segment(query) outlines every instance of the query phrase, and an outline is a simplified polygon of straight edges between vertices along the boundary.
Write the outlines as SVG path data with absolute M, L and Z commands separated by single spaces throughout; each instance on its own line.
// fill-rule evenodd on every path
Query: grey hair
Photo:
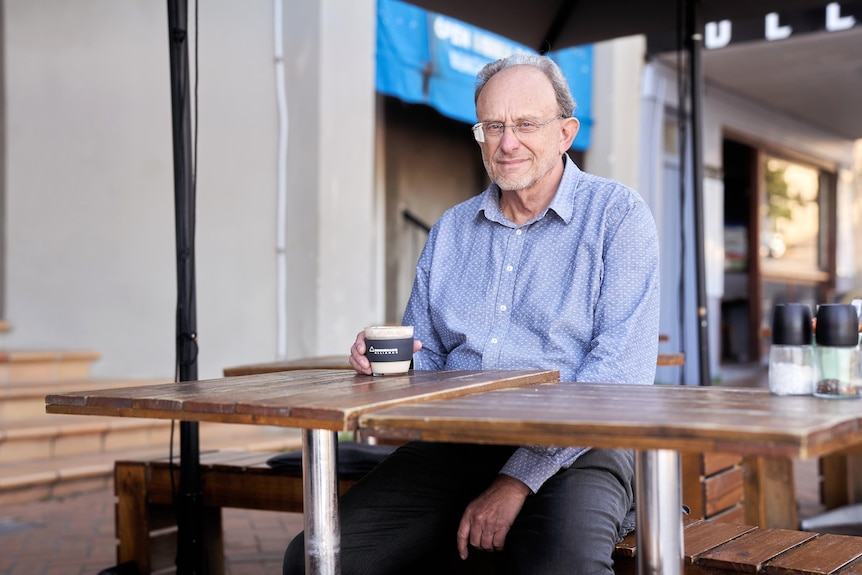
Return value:
M 549 57 L 531 53 L 517 53 L 505 58 L 489 63 L 483 67 L 477 75 L 474 98 L 474 103 L 477 103 L 481 92 L 490 78 L 503 69 L 519 65 L 531 66 L 541 71 L 551 83 L 554 89 L 560 114 L 564 117 L 571 117 L 576 107 L 568 83 L 558 65 Z

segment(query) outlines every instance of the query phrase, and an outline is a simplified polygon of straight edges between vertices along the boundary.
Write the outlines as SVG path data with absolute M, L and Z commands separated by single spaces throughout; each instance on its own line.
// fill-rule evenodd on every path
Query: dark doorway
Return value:
M 725 244 L 724 295 L 721 306 L 721 362 L 744 363 L 756 360 L 759 353 L 756 338 L 752 336 L 752 326 L 759 313 L 757 306 L 758 297 L 751 297 L 757 283 L 749 280 L 757 275 L 752 273 L 756 265 L 756 258 L 751 257 L 750 248 L 752 234 L 756 234 L 756 222 L 752 216 L 753 199 L 756 195 L 756 150 L 744 144 L 724 139 L 723 146 L 724 189 L 724 234 Z

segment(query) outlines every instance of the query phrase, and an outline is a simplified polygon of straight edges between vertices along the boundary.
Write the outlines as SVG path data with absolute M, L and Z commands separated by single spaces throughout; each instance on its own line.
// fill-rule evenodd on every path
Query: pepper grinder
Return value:
M 859 340 L 858 319 L 856 308 L 848 304 L 821 304 L 817 309 L 815 329 L 815 356 L 817 371 L 817 378 L 814 395 L 825 398 L 859 398 L 860 384 L 858 367 L 858 344 Z
M 770 349 L 768 375 L 768 386 L 771 393 L 777 395 L 810 395 L 814 391 L 815 375 L 815 366 L 812 342 L 811 312 L 807 305 L 796 303 L 776 304 L 773 310 L 772 333 L 772 345 Z

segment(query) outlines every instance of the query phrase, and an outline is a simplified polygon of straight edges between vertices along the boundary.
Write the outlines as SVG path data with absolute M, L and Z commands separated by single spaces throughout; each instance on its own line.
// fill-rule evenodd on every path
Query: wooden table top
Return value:
M 223 373 L 225 377 L 229 377 L 297 370 L 324 369 L 330 370 L 337 369 L 354 370 L 349 363 L 349 355 L 337 355 L 315 356 L 295 359 L 236 366 L 224 368 Z
M 367 413 L 360 418 L 360 427 L 378 436 L 406 439 L 523 445 L 576 445 L 608 448 L 663 449 L 698 452 L 722 452 L 805 459 L 829 453 L 850 445 L 862 443 L 862 401 L 772 395 L 765 389 L 655 385 L 553 383 L 531 387 L 395 407 Z
M 248 364 L 224 368 L 223 373 L 225 377 L 240 376 L 296 370 L 325 369 L 343 369 L 352 370 L 347 355 L 326 355 L 254 364 Z M 657 357 L 657 366 L 679 366 L 685 363 L 684 353 L 659 353 Z
M 358 416 L 364 412 L 414 401 L 423 401 L 505 388 L 526 386 L 559 380 L 559 372 L 547 370 L 420 371 L 401 376 L 372 377 L 341 370 L 302 370 L 276 373 L 176 383 L 168 383 L 50 395 L 46 397 L 46 412 L 51 413 L 117 416 L 255 424 L 338 431 L 356 430 Z

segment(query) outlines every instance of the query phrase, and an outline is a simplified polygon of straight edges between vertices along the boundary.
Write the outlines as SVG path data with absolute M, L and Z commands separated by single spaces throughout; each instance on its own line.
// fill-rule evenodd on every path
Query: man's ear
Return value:
M 560 143 L 561 147 L 560 153 L 565 153 L 571 146 L 579 130 L 580 124 L 578 119 L 573 117 L 562 119 L 562 135 Z

